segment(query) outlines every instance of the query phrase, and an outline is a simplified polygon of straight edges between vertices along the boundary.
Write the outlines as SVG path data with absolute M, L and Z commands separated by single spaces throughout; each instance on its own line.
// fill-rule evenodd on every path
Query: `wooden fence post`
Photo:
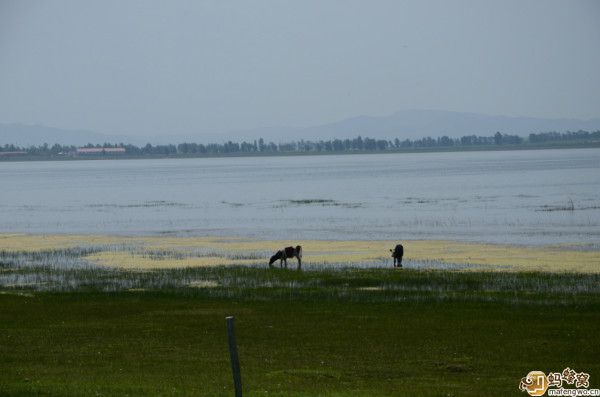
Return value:
M 226 318 L 230 358 L 233 377 L 235 392 L 235 397 L 242 397 L 242 388 L 240 367 L 235 336 L 234 321 L 234 316 L 230 316 Z

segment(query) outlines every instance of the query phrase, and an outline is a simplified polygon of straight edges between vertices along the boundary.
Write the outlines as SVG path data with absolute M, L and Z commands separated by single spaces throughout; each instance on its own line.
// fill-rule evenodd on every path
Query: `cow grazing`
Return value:
M 278 260 L 280 260 L 280 267 L 283 267 L 284 262 L 287 269 L 287 259 L 290 258 L 297 257 L 298 265 L 297 269 L 301 269 L 302 247 L 299 245 L 295 247 L 287 247 L 283 249 L 278 251 L 270 258 L 269 265 L 271 267 L 273 267 L 273 263 Z
M 394 259 L 394 267 L 402 267 L 402 259 L 404 252 L 404 250 L 402 244 L 399 244 L 395 246 L 394 250 L 389 249 L 391 253 L 392 251 L 392 256 Z

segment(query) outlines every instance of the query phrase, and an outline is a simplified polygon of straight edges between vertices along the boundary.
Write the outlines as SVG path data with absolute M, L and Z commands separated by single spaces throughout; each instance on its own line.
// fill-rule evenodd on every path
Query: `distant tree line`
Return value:
M 536 134 L 529 134 L 529 142 L 534 143 L 557 142 L 580 141 L 597 141 L 600 137 L 600 130 L 593 132 L 580 130 L 576 132 L 557 133 L 559 132 L 551 132 Z
M 263 138 L 249 142 L 232 142 L 203 144 L 199 143 L 186 143 L 162 145 L 154 145 L 148 144 L 139 147 L 134 145 L 121 143 L 87 144 L 83 148 L 125 148 L 125 155 L 136 156 L 194 156 L 245 153 L 311 153 L 334 152 L 371 152 L 416 150 L 424 148 L 439 148 L 513 145 L 560 144 L 575 142 L 585 143 L 590 142 L 600 143 L 600 130 L 593 132 L 584 131 L 559 133 L 557 132 L 533 133 L 526 138 L 515 135 L 503 134 L 499 132 L 491 136 L 481 136 L 471 135 L 455 138 L 444 136 L 436 138 L 427 137 L 413 140 L 409 139 L 401 140 L 397 138 L 393 140 L 377 139 L 359 136 L 353 139 L 314 140 L 302 140 L 285 143 L 264 142 Z M 28 155 L 35 156 L 53 157 L 77 154 L 77 147 L 72 145 L 44 144 L 39 146 L 21 147 L 14 145 L 7 144 L 0 147 L 0 153 L 18 153 L 23 152 Z

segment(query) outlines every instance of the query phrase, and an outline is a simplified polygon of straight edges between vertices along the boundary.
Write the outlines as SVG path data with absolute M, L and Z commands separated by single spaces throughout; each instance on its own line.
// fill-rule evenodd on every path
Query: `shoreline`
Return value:
M 404 154 L 438 153 L 504 151 L 527 150 L 547 150 L 570 149 L 589 149 L 600 148 L 600 142 L 594 142 L 592 143 L 579 143 L 571 145 L 554 145 L 550 144 L 546 145 L 511 145 L 489 146 L 453 147 L 440 147 L 386 150 L 378 151 L 368 151 L 308 152 L 284 152 L 280 153 L 276 152 L 242 153 L 226 153 L 202 155 L 146 155 L 142 156 L 128 155 L 88 155 L 72 157 L 74 156 L 50 156 L 46 157 L 30 156 L 0 156 L 0 162 L 60 161 L 79 161 L 102 160 L 137 160 L 160 159 L 208 159 L 213 158 L 280 157 L 324 156 L 345 155 L 351 155 Z
M 214 266 L 263 266 L 274 252 L 284 247 L 299 244 L 303 246 L 303 266 L 374 268 L 392 267 L 389 250 L 398 242 L 391 240 L 268 240 L 245 237 L 206 236 L 196 237 L 133 236 L 64 234 L 18 234 L 0 233 L 0 255 L 26 255 L 37 253 L 50 255 L 58 252 L 65 256 L 88 264 L 126 270 L 172 269 L 180 268 Z M 482 271 L 600 273 L 600 250 L 596 244 L 576 242 L 533 246 L 466 242 L 451 240 L 403 240 L 405 251 L 404 262 L 406 267 L 429 270 L 444 269 Z M 291 259 L 288 265 L 295 269 L 296 259 Z

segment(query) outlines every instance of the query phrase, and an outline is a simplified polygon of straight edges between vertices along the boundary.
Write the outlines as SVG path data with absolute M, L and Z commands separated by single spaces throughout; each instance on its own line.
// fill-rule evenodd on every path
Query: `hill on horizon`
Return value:
M 267 127 L 222 133 L 149 136 L 137 135 L 111 135 L 85 130 L 72 130 L 49 127 L 41 125 L 11 124 L 0 124 L 0 145 L 13 144 L 20 146 L 40 145 L 45 143 L 81 146 L 90 143 L 96 144 L 111 143 L 129 143 L 137 145 L 143 145 L 149 142 L 153 144 L 161 144 L 189 142 L 208 143 L 215 142 L 252 140 L 261 138 L 278 143 L 300 140 L 327 140 L 337 138 L 351 138 L 359 136 L 383 139 L 416 139 L 429 136 L 434 137 L 442 136 L 457 137 L 468 135 L 490 136 L 496 132 L 526 136 L 531 133 L 576 131 L 581 130 L 591 131 L 600 130 L 600 117 L 586 120 L 561 118 L 553 119 L 488 115 L 472 113 L 432 110 L 402 110 L 387 116 L 358 116 L 331 123 L 303 128 L 287 127 Z
M 498 131 L 502 133 L 526 136 L 532 133 L 549 132 L 553 131 L 560 132 L 584 130 L 590 131 L 600 129 L 600 118 L 586 120 L 572 119 L 548 119 L 528 117 L 515 117 L 435 110 L 402 110 L 387 116 L 361 116 L 347 119 L 337 122 L 300 130 L 302 136 L 318 136 L 322 138 L 339 138 L 344 132 L 344 137 L 350 137 L 359 135 L 385 139 L 395 138 L 404 139 L 416 139 L 429 136 L 434 137 L 447 135 L 454 138 L 466 135 L 474 135 L 489 136 Z

